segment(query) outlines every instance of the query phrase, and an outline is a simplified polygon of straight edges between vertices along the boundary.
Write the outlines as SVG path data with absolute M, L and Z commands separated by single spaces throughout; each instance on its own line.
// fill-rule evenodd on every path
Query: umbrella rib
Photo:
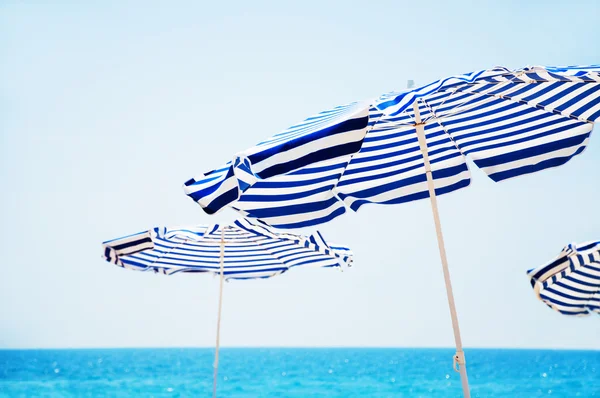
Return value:
M 331 189 L 332 194 L 338 201 L 342 203 L 346 211 L 353 210 L 348 206 L 346 202 L 339 197 L 339 192 L 338 185 L 343 178 L 346 171 L 352 160 L 360 151 L 351 154 L 345 166 L 340 174 L 340 176 L 335 182 Z M 373 125 L 369 128 L 365 134 L 365 136 L 378 124 L 384 116 L 384 113 L 382 112 Z M 364 144 L 364 140 L 361 146 L 361 150 Z M 408 113 L 406 113 L 409 117 Z M 370 120 L 370 115 L 369 118 Z
M 273 257 L 281 266 L 287 270 L 289 268 L 280 258 L 275 256 L 272 252 L 265 247 L 264 243 L 261 243 L 265 241 L 255 241 L 254 243 L 260 247 L 264 251 Z M 280 242 L 284 240 L 279 238 L 274 235 L 275 236 L 268 236 L 260 232 L 247 230 L 247 229 L 240 226 L 241 227 L 246 230 L 250 232 L 256 233 L 266 237 L 269 238 L 276 240 Z
M 284 268 L 285 269 L 281 271 L 273 274 L 268 277 L 271 277 L 280 274 L 288 270 L 289 270 L 290 267 L 282 261 L 279 257 L 274 255 L 270 250 L 265 247 L 263 243 L 257 241 L 257 245 L 261 247 L 262 251 L 263 250 L 267 253 L 279 263 L 281 264 L 282 268 Z M 276 240 L 280 242 L 285 240 L 277 238 Z
M 437 107 L 437 110 L 456 94 L 457 90 L 458 89 L 454 89 L 451 94 L 444 99 Z M 423 97 L 423 102 L 429 107 L 430 107 L 430 111 L 435 115 L 432 109 Z M 459 106 L 461 105 L 456 105 Z
M 481 105 L 482 104 L 473 104 L 459 110 L 456 109 L 462 106 L 470 100 L 466 100 L 462 102 L 461 102 L 449 110 L 448 113 L 444 114 L 443 118 L 444 117 L 452 116 L 457 114 L 466 112 Z M 482 96 L 484 95 L 478 92 L 465 92 L 461 91 L 457 88 L 453 93 L 452 95 L 459 91 L 462 93 L 471 95 L 474 97 L 478 96 Z
M 445 133 L 449 138 L 455 147 L 461 154 L 463 157 L 467 157 L 465 155 L 452 136 L 447 129 L 442 123 L 440 118 L 438 117 L 436 113 L 430 105 L 425 99 L 421 99 L 422 101 L 426 106 L 429 110 L 433 117 L 430 117 L 429 120 L 433 120 L 442 128 Z M 455 94 L 453 93 L 452 92 L 451 96 Z
M 513 103 L 519 104 L 526 105 L 532 108 L 558 115 L 585 123 L 589 123 L 593 124 L 594 122 L 590 120 L 581 118 L 570 114 L 564 114 L 559 111 L 552 110 L 548 110 L 542 105 L 536 104 L 532 104 L 529 102 L 522 99 L 520 100 L 516 99 L 506 96 L 495 94 L 483 93 L 478 91 L 474 91 L 470 92 L 464 91 L 459 88 L 455 90 L 465 94 L 476 94 L 480 96 L 487 96 L 485 97 L 500 99 L 509 101 Z M 544 80 L 540 83 L 546 83 Z
M 166 256 L 170 254 L 175 250 L 186 244 L 190 239 L 186 238 L 184 238 L 184 240 L 178 244 L 173 246 L 166 252 L 161 254 L 161 255 L 156 257 L 151 263 L 151 264 L 155 264 L 161 259 Z M 163 268 L 165 267 L 154 266 L 157 268 Z

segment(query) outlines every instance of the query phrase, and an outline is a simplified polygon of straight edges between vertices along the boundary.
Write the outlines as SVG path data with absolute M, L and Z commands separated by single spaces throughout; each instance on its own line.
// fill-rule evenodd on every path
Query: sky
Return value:
M 442 77 L 500 65 L 515 68 L 531 65 L 579 65 L 600 63 L 600 3 L 596 1 L 415 2 L 411 1 L 193 2 L 67 1 L 43 2 L 7 0 L 0 4 L 0 200 L 0 250 L 0 348 L 36 348 L 214 346 L 219 279 L 206 275 L 162 275 L 124 270 L 102 260 L 101 242 L 156 226 L 227 222 L 238 217 L 231 209 L 210 217 L 182 193 L 182 182 L 231 160 L 234 154 L 315 113 L 342 104 L 405 88 L 410 78 L 419 86 Z M 454 342 L 429 201 L 392 206 L 366 206 L 318 228 L 328 240 L 349 245 L 355 253 L 355 266 L 342 272 L 332 269 L 298 269 L 268 280 L 230 282 L 225 285 L 220 343 L 225 346 L 335 346 L 452 347 Z M 569 348 L 600 349 L 599 317 L 570 318 L 559 315 L 535 299 L 525 272 L 554 258 L 567 243 L 600 239 L 599 195 L 600 131 L 594 132 L 587 150 L 565 166 L 495 184 L 471 163 L 472 186 L 438 199 L 464 347 Z

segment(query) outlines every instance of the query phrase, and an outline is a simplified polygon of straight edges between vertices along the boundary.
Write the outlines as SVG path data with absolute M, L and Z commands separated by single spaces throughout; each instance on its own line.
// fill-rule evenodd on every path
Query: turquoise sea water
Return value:
M 321 349 L 289 348 L 223 348 L 220 355 L 218 396 L 226 397 L 461 397 L 460 376 L 451 369 L 452 349 L 365 349 L 343 348 Z M 210 397 L 212 392 L 212 375 L 213 349 L 179 349 L 8 350 L 0 350 L 0 397 L 186 397 L 190 396 Z M 468 368 L 473 397 L 600 397 L 600 351 L 523 350 L 469 349 L 467 353 Z

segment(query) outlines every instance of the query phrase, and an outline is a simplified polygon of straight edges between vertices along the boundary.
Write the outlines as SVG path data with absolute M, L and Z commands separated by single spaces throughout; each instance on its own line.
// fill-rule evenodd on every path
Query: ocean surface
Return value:
M 328 348 L 318 349 L 292 348 L 223 348 L 220 353 L 218 397 L 462 397 L 459 374 L 452 370 L 452 349 L 390 349 Z M 210 397 L 212 393 L 213 360 L 214 349 L 101 349 L 79 350 L 0 350 L 0 397 Z M 468 349 L 466 353 L 472 397 L 600 397 L 600 351 L 524 350 Z

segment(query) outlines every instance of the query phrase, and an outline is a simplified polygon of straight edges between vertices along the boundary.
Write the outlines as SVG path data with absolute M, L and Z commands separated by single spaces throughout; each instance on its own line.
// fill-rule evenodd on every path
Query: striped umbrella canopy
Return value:
M 600 118 L 600 65 L 577 67 L 529 67 L 513 70 L 501 67 L 446 78 L 418 88 L 386 94 L 369 102 L 369 121 L 360 151 L 349 158 L 329 159 L 256 183 L 230 205 L 247 217 L 258 218 L 280 228 L 299 228 L 327 222 L 347 212 L 348 208 L 356 211 L 366 204 L 398 204 L 430 197 L 457 349 L 454 368 L 460 372 L 465 398 L 470 396 L 461 339 L 452 291 L 436 197 L 470 185 L 470 174 L 466 161 L 468 157 L 494 181 L 501 181 L 564 164 L 586 148 L 594 123 Z M 189 195 L 199 203 L 201 197 Z
M 577 316 L 584 316 L 594 312 L 600 315 L 600 241 L 566 245 L 556 258 L 544 265 L 526 272 L 537 297 L 552 309 L 566 315 Z
M 135 234 L 112 240 L 103 243 L 103 256 L 107 261 L 124 268 L 141 271 L 152 271 L 168 275 L 183 272 L 206 272 L 220 275 L 220 284 L 213 389 L 213 397 L 216 396 L 223 284 L 224 279 L 245 279 L 266 278 L 283 273 L 294 267 L 330 267 L 351 266 L 353 258 L 352 252 L 346 247 L 328 244 L 319 232 L 306 236 L 297 235 L 277 230 L 259 221 L 241 219 L 228 226 L 220 224 L 170 228 L 166 227 L 159 227 Z
M 307 237 L 277 230 L 257 220 L 240 219 L 229 225 L 203 225 L 183 227 L 157 227 L 146 231 L 109 241 L 103 243 L 103 255 L 107 261 L 128 269 L 143 271 L 153 271 L 169 275 L 180 272 L 208 272 L 223 275 L 225 279 L 245 279 L 266 278 L 283 273 L 293 267 L 301 266 L 324 267 L 334 267 L 342 265 L 351 265 L 352 255 L 348 248 L 341 246 L 330 246 L 318 231 Z
M 369 125 L 359 152 L 352 157 L 327 160 L 255 184 L 230 205 L 246 217 L 258 218 L 280 228 L 298 228 L 325 223 L 351 210 L 357 211 L 365 204 L 396 204 L 429 198 L 429 192 L 426 174 L 431 171 L 436 196 L 442 195 L 469 186 L 471 178 L 466 159 L 470 159 L 494 181 L 502 181 L 564 164 L 586 148 L 594 123 L 600 118 L 600 66 L 562 68 L 532 67 L 515 70 L 496 68 L 440 80 L 419 88 L 388 94 L 370 102 Z M 428 168 L 423 150 L 427 151 Z M 422 127 L 422 135 L 416 127 Z

